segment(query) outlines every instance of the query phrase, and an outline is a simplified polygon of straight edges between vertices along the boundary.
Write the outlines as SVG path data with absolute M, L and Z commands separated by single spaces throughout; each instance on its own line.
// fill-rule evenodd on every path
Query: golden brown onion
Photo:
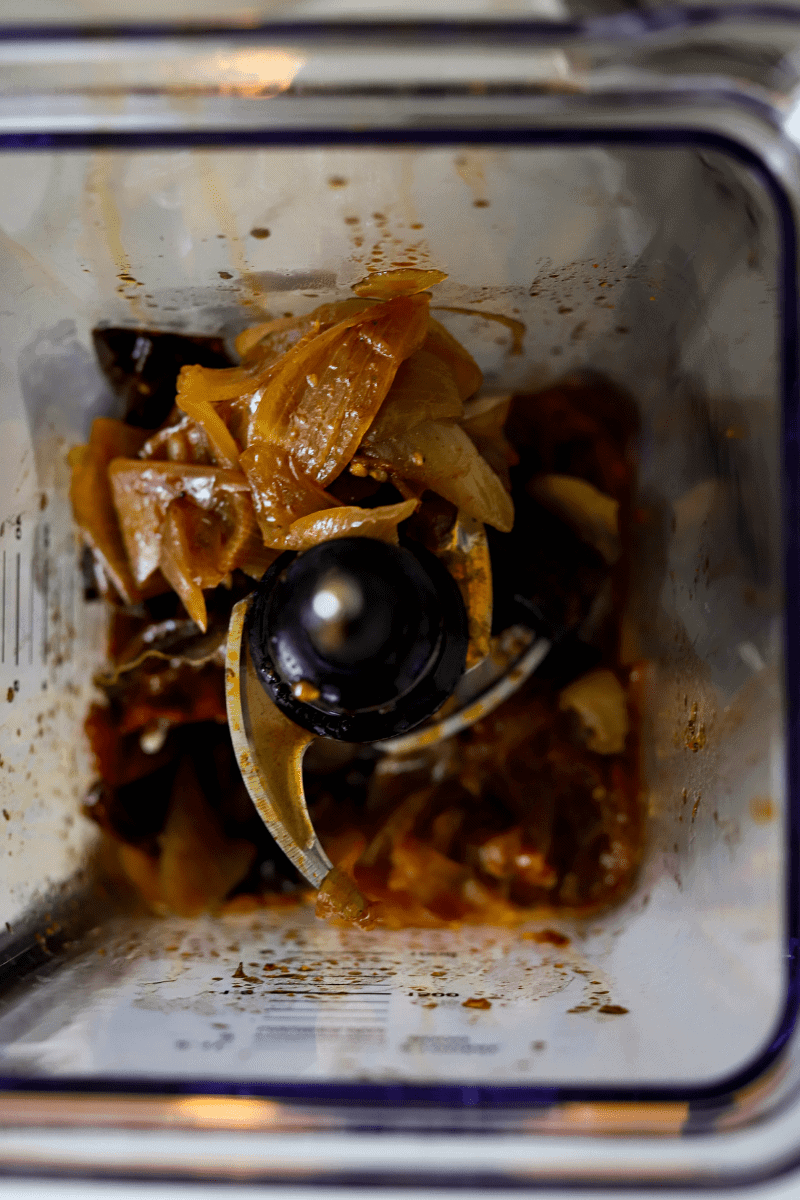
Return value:
M 338 506 L 338 502 L 322 488 L 298 469 L 293 457 L 283 448 L 269 442 L 261 442 L 247 449 L 240 457 L 240 463 L 251 486 L 257 519 L 265 542 L 271 542 L 277 531 L 284 529 L 301 517 L 326 509 Z
M 210 565 L 215 552 L 219 553 L 223 537 L 222 522 L 215 512 L 206 512 L 188 499 L 178 499 L 170 502 L 161 531 L 161 552 L 159 562 L 162 573 L 179 596 L 187 612 L 204 633 L 207 628 L 207 612 L 202 588 L 217 586 L 225 576 Z
M 217 465 L 234 469 L 238 464 L 240 449 L 221 416 L 207 398 L 184 393 L 178 396 L 178 404 L 184 413 L 204 429 L 213 452 L 214 459 Z
M 303 316 L 280 318 L 245 330 L 235 339 L 235 347 L 242 359 L 256 358 L 264 365 L 275 361 L 294 346 L 301 338 L 321 332 L 353 314 L 364 311 L 373 302 L 361 299 L 348 299 L 342 301 L 321 305 Z
M 374 444 L 391 437 L 404 434 L 413 426 L 423 421 L 457 419 L 462 415 L 463 407 L 456 383 L 449 367 L 440 357 L 423 348 L 416 351 L 400 365 L 392 385 L 375 419 L 363 439 L 364 445 Z
M 176 411 L 175 419 L 150 436 L 139 451 L 138 458 L 159 461 L 186 462 L 213 465 L 214 459 L 212 448 L 204 428 L 195 421 Z
M 246 875 L 256 855 L 256 847 L 248 840 L 227 838 L 222 830 L 219 819 L 204 796 L 190 758 L 185 756 L 178 771 L 164 829 L 160 836 L 159 883 L 160 898 L 168 910 L 180 916 L 193 917 L 220 904 L 229 891 Z
M 447 278 L 447 274 L 437 269 L 405 268 L 398 268 L 371 274 L 353 286 L 353 290 L 358 297 L 370 297 L 384 300 L 415 295 L 441 283 Z
M 464 430 L 458 424 L 428 421 L 415 426 L 404 436 L 392 438 L 373 446 L 363 447 L 361 453 L 367 458 L 374 458 L 396 473 L 437 493 L 477 520 L 489 524 L 503 532 L 511 531 L 514 518 L 513 503 L 498 477 L 482 457 Z
M 249 447 L 262 443 L 277 443 L 290 453 L 300 470 L 324 487 L 347 466 L 387 394 L 400 363 L 421 346 L 426 334 L 428 315 L 428 296 L 415 296 L 371 307 L 344 320 L 317 336 L 295 346 L 273 369 L 274 373 L 264 387 L 252 423 Z
M 111 462 L 108 472 L 114 504 L 120 523 L 126 552 L 136 583 L 143 584 L 158 567 L 161 554 L 161 531 L 169 506 L 174 500 L 187 498 L 206 511 L 218 507 L 230 492 L 246 492 L 250 489 L 246 479 L 240 472 L 224 468 L 192 464 L 146 461 L 118 458 Z
M 271 544 L 283 550 L 306 550 L 326 540 L 354 536 L 361 536 L 396 542 L 398 524 L 412 515 L 417 505 L 417 500 L 410 499 L 396 504 L 369 509 L 347 506 L 301 518 L 288 529 L 277 535 Z
M 478 365 L 469 353 L 440 322 L 430 316 L 428 331 L 424 345 L 424 349 L 439 356 L 449 367 L 456 382 L 462 402 L 466 400 L 482 386 L 483 376 Z
M 495 400 L 490 397 L 476 400 L 465 406 L 464 415 L 460 423 L 479 451 L 502 481 L 507 490 L 511 488 L 509 468 L 519 462 L 519 456 L 505 435 L 504 431 L 511 404 L 510 396 Z
M 69 463 L 72 470 L 70 490 L 70 498 L 75 520 L 86 542 L 91 548 L 104 574 L 121 599 L 127 604 L 140 600 L 140 592 L 126 557 L 126 552 L 108 478 L 108 465 L 114 458 L 133 456 L 139 451 L 146 434 L 119 421 L 108 418 L 98 418 L 93 422 L 88 445 L 74 446 L 69 452 Z

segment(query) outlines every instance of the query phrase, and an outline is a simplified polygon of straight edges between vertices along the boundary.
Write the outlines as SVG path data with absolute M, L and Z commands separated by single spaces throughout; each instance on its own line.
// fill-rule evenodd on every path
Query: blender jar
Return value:
M 1 460 L 0 807 L 2 994 L 0 998 L 1 1153 L 12 1166 L 179 1177 L 489 1183 L 647 1179 L 702 1183 L 775 1174 L 797 1155 L 797 833 L 797 229 L 800 177 L 795 143 L 798 21 L 750 12 L 615 17 L 573 24 L 287 25 L 248 29 L 49 30 L 0 39 L 4 78 L 0 95 Z M 189 921 L 124 912 L 101 883 L 95 828 L 79 814 L 92 769 L 81 726 L 104 649 L 104 612 L 83 597 L 68 503 L 65 450 L 115 405 L 90 352 L 95 324 L 229 335 L 269 315 L 305 312 L 401 259 L 448 272 L 436 296 L 445 323 L 478 360 L 490 390 L 533 390 L 585 369 L 606 377 L 635 397 L 640 421 L 633 580 L 625 620 L 625 661 L 638 664 L 645 698 L 643 779 L 649 838 L 635 890 L 622 906 L 585 922 L 546 918 L 554 939 L 494 928 L 358 932 L 324 927 L 306 910 L 277 908 Z M 89 1153 L 78 1134 L 88 1126 L 107 1131 Z M 489 1010 L 464 1008 L 475 991 L 491 1000 Z

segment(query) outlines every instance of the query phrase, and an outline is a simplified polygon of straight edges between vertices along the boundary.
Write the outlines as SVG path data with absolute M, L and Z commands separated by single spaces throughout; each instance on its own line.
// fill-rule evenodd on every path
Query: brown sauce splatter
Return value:
M 520 356 L 523 351 L 523 343 L 526 327 L 523 322 L 511 317 L 501 314 L 481 312 L 468 308 L 452 306 L 432 306 L 438 311 L 445 311 L 470 316 L 479 317 L 499 323 L 508 329 L 512 336 L 512 343 L 508 353 L 513 356 Z
M 522 939 L 533 941 L 540 944 L 548 944 L 560 947 L 566 946 L 570 944 L 571 939 L 565 935 L 555 930 L 547 928 L 539 931 L 525 931 L 522 935 Z
M 749 807 L 752 820 L 757 824 L 767 824 L 774 820 L 777 813 L 776 806 L 769 796 L 754 796 L 750 801 Z

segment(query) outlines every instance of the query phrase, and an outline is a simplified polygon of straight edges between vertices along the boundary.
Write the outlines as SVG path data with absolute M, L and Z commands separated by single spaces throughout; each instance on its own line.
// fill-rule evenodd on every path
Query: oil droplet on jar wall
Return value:
M 766 824 L 771 822 L 776 816 L 776 808 L 770 797 L 766 796 L 754 796 L 750 801 L 749 807 L 752 820 L 757 824 Z
M 492 1005 L 490 1001 L 484 998 L 478 998 L 470 997 L 462 1003 L 462 1007 L 471 1009 L 484 1010 L 491 1009 Z
M 454 160 L 454 164 L 457 174 L 473 193 L 473 200 L 485 200 L 486 182 L 486 169 L 494 156 L 478 150 L 473 150 L 459 153 Z

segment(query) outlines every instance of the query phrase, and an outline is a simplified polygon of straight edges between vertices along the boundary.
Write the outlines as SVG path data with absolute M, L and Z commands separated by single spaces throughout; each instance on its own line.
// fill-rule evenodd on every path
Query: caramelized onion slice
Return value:
M 140 599 L 140 593 L 126 557 L 125 548 L 108 478 L 108 465 L 114 458 L 132 456 L 139 451 L 146 434 L 119 421 L 108 418 L 98 418 L 93 423 L 88 444 L 72 447 L 68 459 L 71 470 L 70 498 L 75 520 L 85 540 L 92 550 L 105 576 L 124 603 L 132 603 Z
M 348 300 L 334 304 L 322 306 L 306 316 L 298 318 L 279 319 L 245 332 L 237 339 L 236 345 L 244 360 L 239 367 L 217 369 L 198 366 L 185 366 L 180 372 L 177 383 L 178 404 L 186 396 L 213 404 L 246 399 L 256 408 L 265 389 L 282 367 L 303 351 L 306 346 L 333 328 L 358 322 L 366 311 L 375 306 L 367 300 Z
M 466 665 L 467 670 L 483 660 L 490 650 L 493 602 L 493 592 L 490 554 L 484 525 L 462 511 L 455 513 L 452 522 L 447 525 L 443 514 L 437 514 L 438 519 L 425 521 L 425 510 L 434 506 L 425 504 L 415 521 L 414 537 L 421 533 L 423 544 L 439 558 L 457 583 L 467 612 L 469 637 Z
M 519 456 L 505 435 L 504 430 L 510 409 L 511 395 L 502 397 L 492 397 L 480 398 L 465 406 L 464 415 L 460 423 L 483 456 L 510 492 L 511 486 L 509 468 L 519 463 Z
M 337 507 L 339 502 L 300 470 L 291 454 L 281 447 L 270 442 L 259 442 L 245 450 L 240 457 L 240 464 L 251 486 L 256 515 L 264 541 L 270 544 L 278 532 L 300 518 L 322 510 Z
M 148 460 L 161 461 L 184 462 L 213 465 L 214 461 L 212 448 L 204 428 L 189 417 L 174 410 L 172 422 L 150 436 L 141 448 L 137 457 Z
M 527 490 L 534 498 L 569 524 L 582 539 L 597 550 L 610 566 L 619 559 L 621 552 L 619 525 L 619 502 L 601 491 L 588 481 L 577 477 L 554 474 L 535 476 L 527 485 Z
M 180 371 L 177 382 L 177 401 L 179 405 L 184 397 L 206 400 L 213 404 L 228 400 L 235 400 L 258 391 L 269 377 L 270 365 L 264 365 L 259 358 L 231 368 L 209 368 L 198 365 L 184 366 Z
M 324 487 L 347 466 L 387 394 L 400 363 L 421 346 L 426 334 L 429 297 L 417 296 L 375 305 L 342 321 L 323 333 L 299 344 L 281 359 L 264 389 L 254 415 L 249 446 L 267 442 L 277 443 L 291 453 L 299 469 Z
M 160 898 L 168 910 L 180 916 L 193 917 L 220 904 L 229 891 L 246 875 L 256 855 L 256 847 L 252 842 L 226 837 L 216 815 L 203 794 L 189 755 L 183 758 L 177 775 L 164 830 L 160 836 L 159 885 Z
M 240 449 L 222 418 L 207 398 L 184 392 L 178 399 L 178 404 L 184 413 L 204 429 L 217 465 L 231 469 L 237 467 Z
M 502 483 L 461 427 L 452 423 L 428 421 L 415 426 L 405 436 L 392 438 L 373 446 L 362 447 L 364 457 L 377 459 L 392 471 L 435 492 L 455 505 L 476 520 L 489 524 L 503 532 L 511 531 L 514 518 L 513 504 Z
M 424 343 L 424 349 L 438 356 L 449 367 L 456 382 L 461 399 L 465 401 L 481 387 L 483 380 L 481 369 L 469 353 L 453 335 L 438 321 L 430 316 L 427 336 Z
M 424 420 L 439 420 L 458 419 L 462 416 L 463 407 L 455 380 L 449 367 L 443 359 L 423 348 L 415 352 L 400 365 L 392 385 L 363 441 L 367 445 L 406 433 L 410 428 Z
M 447 274 L 437 269 L 405 268 L 397 268 L 390 270 L 371 274 L 353 286 L 353 290 L 358 297 L 372 297 L 382 300 L 415 295 L 441 283 L 447 278 Z
M 281 531 L 270 544 L 277 549 L 302 551 L 308 549 L 326 540 L 354 536 L 361 536 L 396 542 L 398 524 L 411 516 L 417 505 L 417 500 L 410 499 L 391 505 L 382 506 L 372 509 L 344 506 L 331 511 L 313 514 L 299 519 L 286 530 Z
M 204 510 L 190 500 L 185 498 L 175 500 L 169 505 L 161 531 L 161 550 L 159 564 L 163 574 L 180 597 L 187 612 L 204 633 L 207 628 L 207 613 L 203 589 L 217 586 L 226 575 L 215 566 L 221 559 L 224 540 L 224 525 L 221 517 L 213 511 Z
M 245 492 L 250 489 L 246 479 L 240 472 L 218 467 L 179 463 L 146 461 L 118 458 L 110 464 L 108 473 L 114 504 L 120 523 L 124 545 L 135 580 L 142 585 L 158 566 L 161 554 L 161 531 L 169 506 L 174 500 L 186 497 L 202 508 L 208 510 L 218 507 L 230 492 Z
M 161 897 L 159 882 L 159 860 L 136 846 L 119 841 L 117 848 L 119 864 L 124 874 L 137 890 L 147 905 L 161 915 L 166 911 Z
M 587 747 L 598 754 L 614 755 L 623 753 L 629 729 L 629 719 L 626 693 L 615 674 L 609 668 L 600 668 L 584 675 L 562 690 L 559 699 L 559 710 L 576 712 L 583 729 Z
M 231 493 L 225 497 L 224 508 L 230 530 L 226 545 L 223 563 L 226 573 L 238 568 L 251 577 L 259 580 L 278 555 L 274 552 L 265 545 L 258 523 L 251 494 L 242 493 Z
M 189 615 L 204 633 L 207 628 L 207 613 L 203 590 L 217 586 L 237 567 L 259 579 L 278 553 L 265 548 L 257 529 L 250 496 L 241 493 L 219 496 L 217 509 L 205 510 L 187 498 L 174 500 L 168 507 L 161 533 L 162 539 L 160 566 L 163 574 L 180 597 Z
M 218 658 L 221 649 L 224 645 L 227 632 L 227 624 L 217 623 L 204 633 L 200 634 L 193 620 L 170 618 L 164 621 L 149 625 L 129 642 L 122 652 L 108 668 L 97 676 L 98 685 L 106 689 L 111 688 L 125 675 L 140 668 L 149 658 L 197 668 Z
M 235 347 L 242 359 L 255 358 L 262 364 L 272 363 L 295 346 L 303 338 L 322 331 L 352 315 L 366 310 L 372 302 L 368 300 L 348 298 L 342 301 L 321 305 L 303 316 L 279 318 L 245 330 L 235 339 Z

